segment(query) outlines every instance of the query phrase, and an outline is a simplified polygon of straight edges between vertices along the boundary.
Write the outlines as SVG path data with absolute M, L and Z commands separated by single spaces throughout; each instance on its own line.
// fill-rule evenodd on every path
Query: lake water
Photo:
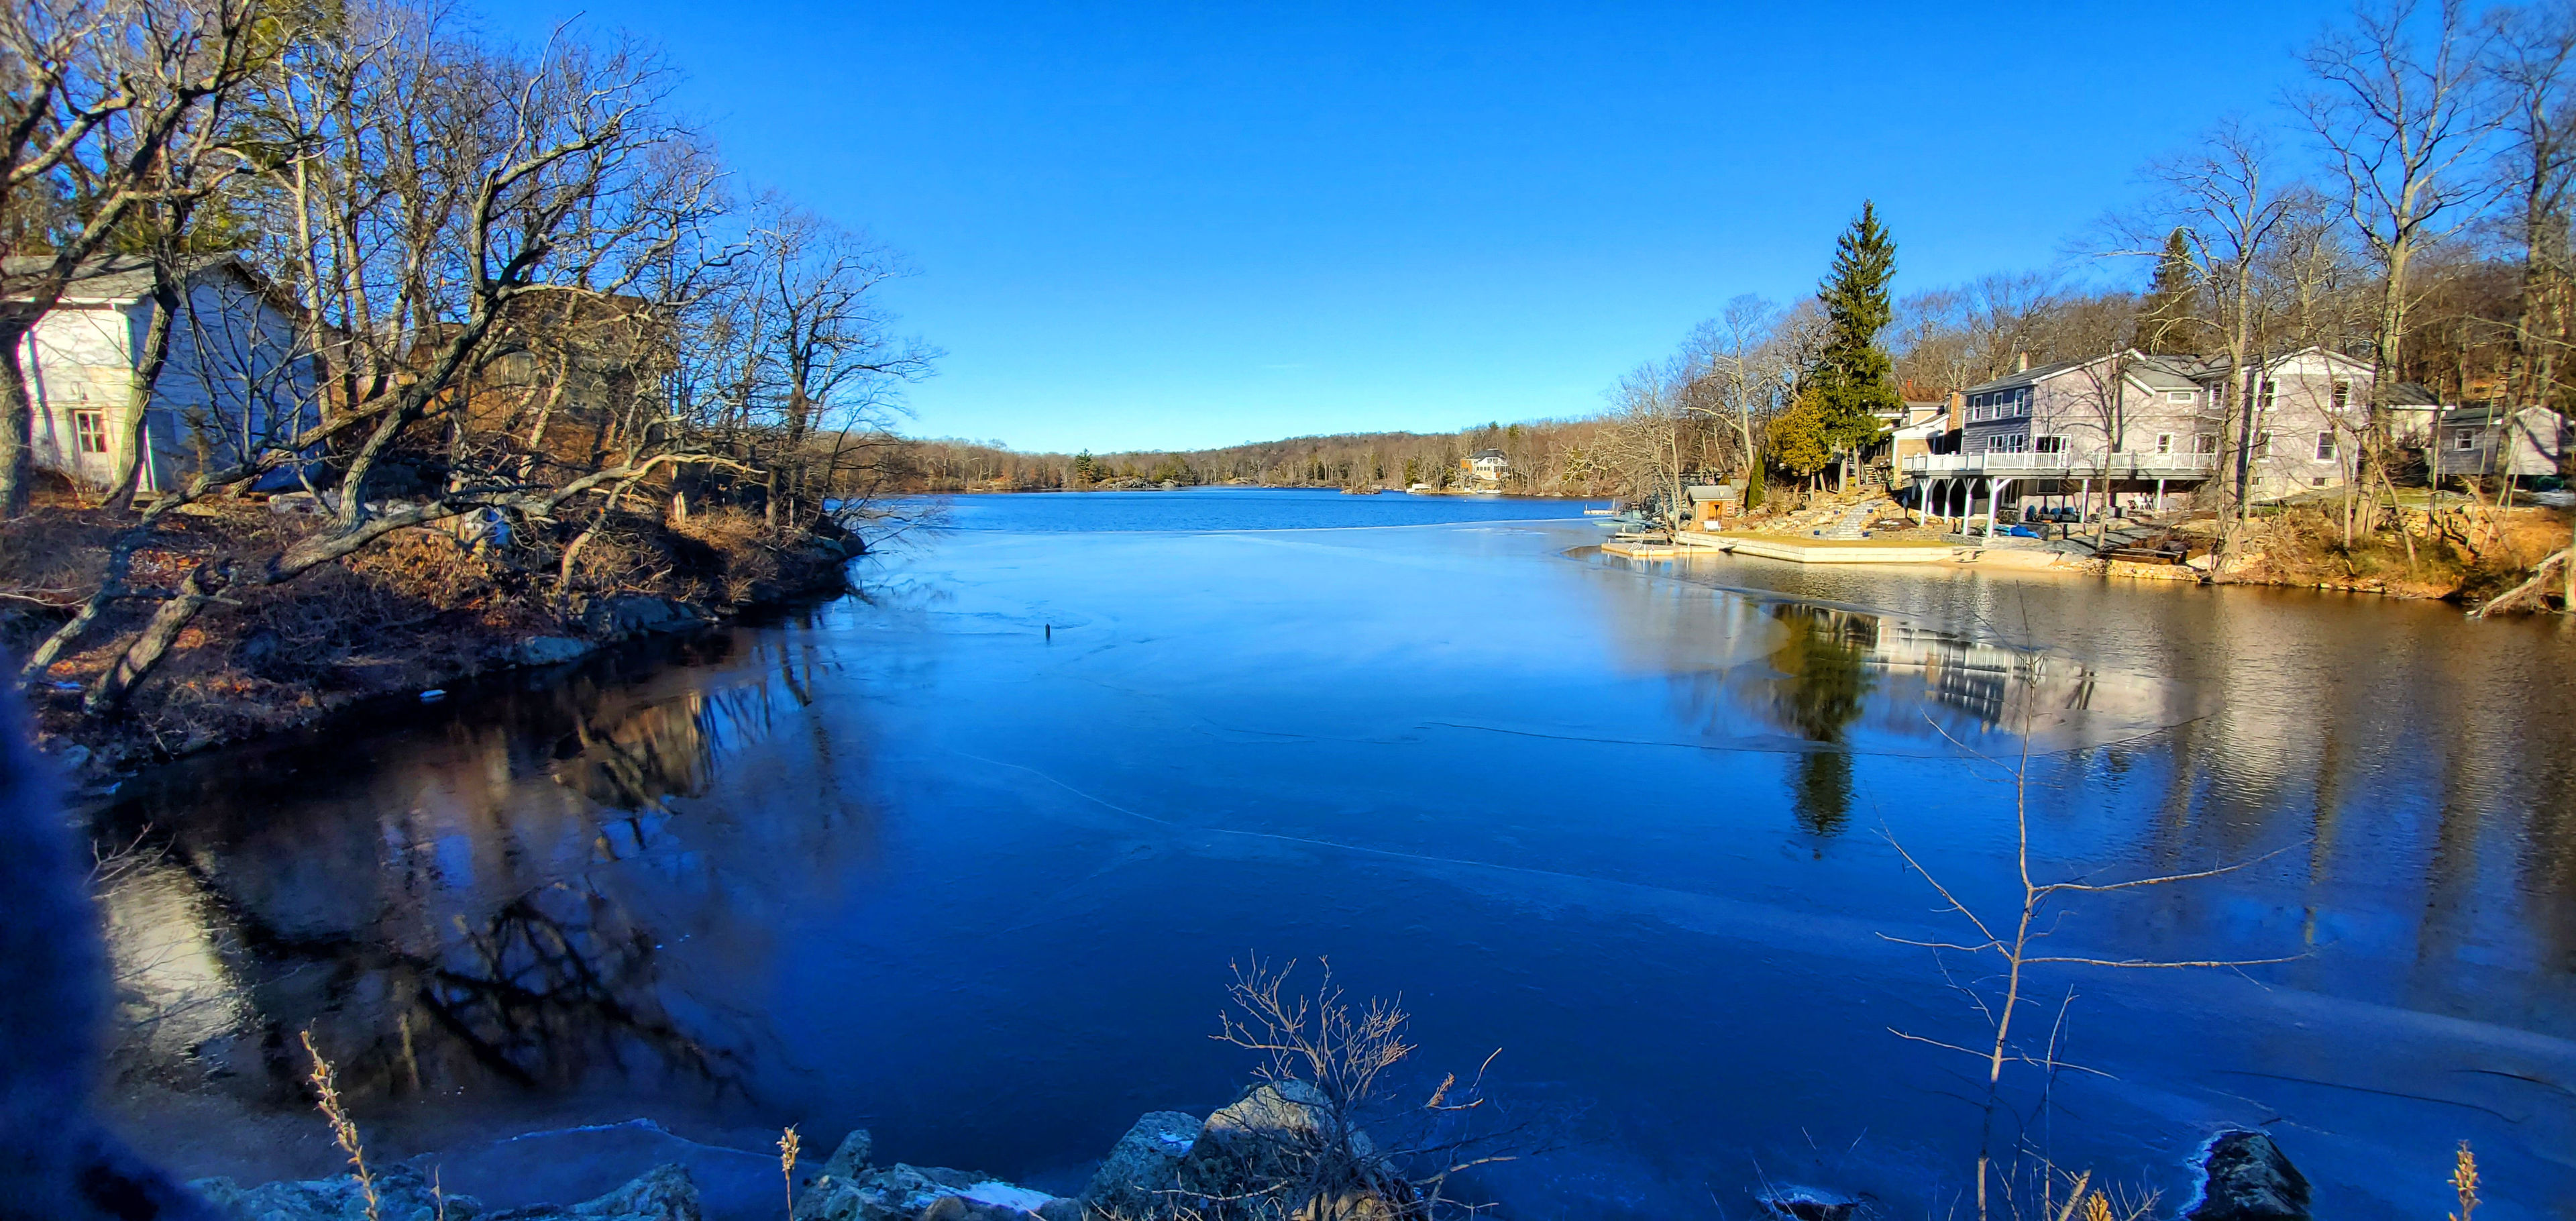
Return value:
M 1895 1218 L 1959 1209 L 1984 1131 L 2178 1206 L 2196 1143 L 2225 1124 L 2269 1129 L 2339 1218 L 2440 1217 L 2454 1145 L 2474 1142 L 2496 1220 L 2576 1213 L 2576 644 L 2555 622 L 2468 622 L 2450 607 L 2367 597 L 1928 568 L 1815 569 L 1746 559 L 1639 565 L 1597 552 L 1603 529 L 1563 502 L 1214 490 L 965 498 L 857 570 L 866 592 L 792 617 L 493 683 L 313 736 L 193 759 L 128 783 L 96 816 L 100 843 L 138 848 L 108 892 L 112 939 L 132 991 L 121 1102 L 132 1126 L 187 1173 L 325 1173 L 333 1160 L 297 1095 L 296 1030 L 331 1049 L 386 1155 L 643 1115 L 702 1140 L 754 1149 L 790 1121 L 816 1146 L 867 1125 L 883 1158 L 974 1167 L 1069 1191 L 1139 1112 L 1224 1104 L 1253 1064 L 1213 1038 L 1230 961 L 1326 959 L 1354 994 L 1401 995 L 1417 1038 L 1406 1094 L 1486 1061 L 1488 1096 L 1546 1136 L 1538 1155 L 1489 1170 L 1479 1184 L 1517 1217 L 1744 1216 L 1766 1180 L 1865 1192 Z M 2026 744 L 2033 873 L 2103 882 L 2241 866 L 2170 886 L 2061 895 L 2039 955 L 2247 963 L 2182 970 L 2032 965 L 2021 1047 L 2066 1067 L 2006 1072 L 2007 1117 L 1985 1121 L 1982 1046 L 1986 966 L 1911 943 L 1974 940 L 1925 875 L 1991 921 L 2016 910 L 2014 784 Z

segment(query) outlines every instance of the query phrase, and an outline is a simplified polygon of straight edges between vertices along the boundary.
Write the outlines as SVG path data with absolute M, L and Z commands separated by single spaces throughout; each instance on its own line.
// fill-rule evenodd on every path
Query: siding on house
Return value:
M 145 458 L 138 479 L 143 492 L 169 490 L 194 471 L 201 453 L 223 463 L 241 458 L 275 433 L 297 430 L 318 420 L 313 362 L 301 352 L 297 322 L 248 270 L 229 258 L 202 263 L 185 273 L 181 312 L 173 327 L 169 355 L 145 412 Z M 124 456 L 138 361 L 146 345 L 152 313 L 149 266 L 111 261 L 85 273 L 31 331 L 19 355 L 28 380 L 35 463 L 93 487 L 111 480 Z

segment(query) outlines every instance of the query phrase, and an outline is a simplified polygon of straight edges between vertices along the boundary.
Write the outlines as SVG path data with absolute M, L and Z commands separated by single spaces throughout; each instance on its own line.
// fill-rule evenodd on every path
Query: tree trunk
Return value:
M 182 580 L 178 593 L 158 607 L 139 637 L 99 679 L 84 699 L 84 713 L 93 717 L 105 716 L 121 707 L 128 693 L 158 665 L 180 633 L 203 607 L 217 598 L 229 582 L 228 575 L 213 560 L 191 569 Z
M 17 518 L 27 510 L 32 476 L 32 404 L 21 359 L 36 318 L 21 308 L 0 307 L 0 412 L 6 412 L 7 419 L 0 422 L 0 518 Z
M 148 441 L 148 413 L 160 376 L 167 363 L 170 340 L 179 303 L 176 287 L 167 282 L 165 271 L 156 267 L 152 318 L 143 356 L 129 391 L 122 454 L 104 506 L 113 513 L 129 509 L 137 492 Z

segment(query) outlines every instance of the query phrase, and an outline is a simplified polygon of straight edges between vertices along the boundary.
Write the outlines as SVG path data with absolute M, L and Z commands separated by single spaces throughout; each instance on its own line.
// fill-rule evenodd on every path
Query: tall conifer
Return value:
M 2183 228 L 2176 228 L 2169 236 L 2160 255 L 2149 292 L 2140 305 L 2136 326 L 2135 343 L 2141 351 L 2153 355 L 2189 354 L 2193 349 L 2191 330 L 2197 272 Z
M 1851 453 L 1877 439 L 1882 429 L 1882 414 L 1894 414 L 1902 410 L 1902 399 L 1893 379 L 1891 359 L 1878 338 L 1893 318 L 1889 287 L 1894 271 L 1895 245 L 1875 215 L 1874 204 L 1865 200 L 1861 213 L 1839 240 L 1830 273 L 1819 289 L 1819 299 L 1827 314 L 1830 331 L 1813 373 L 1820 439 L 1834 449 Z

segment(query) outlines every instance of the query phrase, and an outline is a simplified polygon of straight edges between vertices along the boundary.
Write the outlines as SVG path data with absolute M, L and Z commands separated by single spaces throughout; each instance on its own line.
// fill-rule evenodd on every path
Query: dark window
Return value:
M 77 410 L 72 413 L 72 418 L 78 452 L 85 454 L 106 454 L 109 450 L 107 433 L 103 412 L 95 410 Z
M 2317 434 L 2316 451 L 2316 458 L 2320 460 L 2333 460 L 2336 456 L 2336 442 L 2334 432 L 2324 431 Z

